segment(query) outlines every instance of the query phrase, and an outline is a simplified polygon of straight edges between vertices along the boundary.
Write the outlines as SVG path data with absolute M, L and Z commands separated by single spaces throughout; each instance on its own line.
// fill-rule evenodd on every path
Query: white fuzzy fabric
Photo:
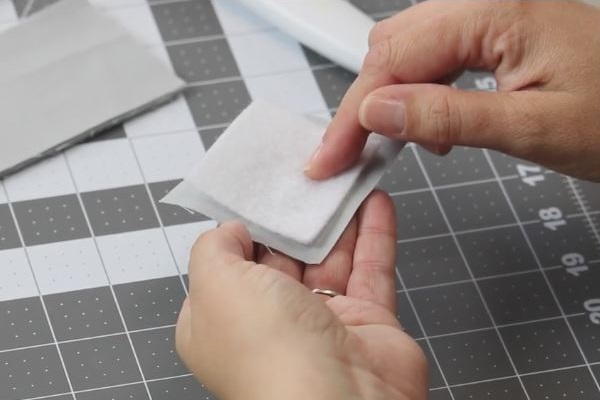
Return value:
M 296 115 L 273 105 L 256 101 L 238 117 L 212 147 L 190 176 L 162 200 L 202 213 L 218 220 L 240 219 L 247 225 L 255 240 L 308 263 L 319 263 L 326 257 L 362 201 L 374 187 L 382 175 L 387 164 L 394 160 L 402 145 L 377 135 L 372 135 L 360 161 L 355 167 L 336 177 L 324 182 L 311 181 L 304 174 L 302 169 L 320 142 L 327 123 Z

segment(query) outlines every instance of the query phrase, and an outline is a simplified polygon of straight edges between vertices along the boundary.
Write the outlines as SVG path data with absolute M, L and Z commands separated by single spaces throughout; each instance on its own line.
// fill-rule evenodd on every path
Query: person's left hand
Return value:
M 255 248 L 246 229 L 237 222 L 228 223 L 203 235 L 194 246 L 189 271 L 190 293 L 183 306 L 177 326 L 177 349 L 184 362 L 201 381 L 222 400 L 239 399 L 384 399 L 425 400 L 427 396 L 427 364 L 421 349 L 411 337 L 404 333 L 395 317 L 395 222 L 393 205 L 389 197 L 381 192 L 375 192 L 365 202 L 331 253 L 320 266 L 306 266 L 280 254 L 272 254 L 261 247 Z M 331 289 L 343 294 L 332 299 L 310 293 L 312 288 Z

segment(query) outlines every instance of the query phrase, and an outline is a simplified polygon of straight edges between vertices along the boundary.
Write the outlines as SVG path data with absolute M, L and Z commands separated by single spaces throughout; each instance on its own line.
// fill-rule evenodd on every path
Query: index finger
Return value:
M 494 44 L 514 21 L 515 13 L 521 6 L 519 1 L 497 2 L 483 2 L 470 0 L 458 2 L 439 1 L 422 3 L 384 23 L 383 28 L 374 27 L 383 31 L 381 40 L 374 40 L 358 77 L 346 94 L 324 137 L 323 143 L 307 167 L 306 174 L 313 179 L 326 179 L 352 166 L 360 156 L 369 134 L 361 125 L 359 115 L 362 102 L 374 90 L 391 84 L 436 82 L 464 68 L 479 68 L 495 70 L 502 58 L 502 48 L 498 49 Z

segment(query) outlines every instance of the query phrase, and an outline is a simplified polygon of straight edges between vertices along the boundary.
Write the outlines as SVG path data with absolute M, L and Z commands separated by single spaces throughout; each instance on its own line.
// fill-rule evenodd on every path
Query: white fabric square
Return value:
M 371 135 L 361 159 L 355 167 L 325 182 L 312 181 L 304 175 L 303 167 L 320 142 L 327 124 L 325 121 L 303 117 L 262 101 L 252 103 L 230 126 L 211 148 L 190 176 L 162 200 L 202 213 L 220 221 L 239 219 L 247 225 L 254 240 L 308 263 L 319 263 L 324 259 L 336 242 L 362 201 L 376 185 L 388 164 L 393 161 L 403 145 L 378 135 Z

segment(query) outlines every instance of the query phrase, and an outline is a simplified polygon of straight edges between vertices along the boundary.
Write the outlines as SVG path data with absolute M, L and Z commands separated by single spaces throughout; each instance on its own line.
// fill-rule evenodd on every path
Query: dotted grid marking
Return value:
M 140 36 L 153 47 L 155 25 L 167 46 L 154 47 L 192 85 L 179 101 L 139 119 L 97 139 L 106 141 L 107 157 L 98 152 L 100 166 L 115 148 L 130 167 L 120 178 L 120 188 L 92 169 L 89 181 L 83 168 L 73 165 L 71 156 L 61 158 L 61 181 L 54 188 L 27 188 L 30 176 L 5 188 L 18 200 L 0 207 L 0 257 L 9 254 L 12 265 L 30 265 L 30 274 L 39 281 L 33 289 L 15 291 L 20 299 L 0 303 L 7 309 L 20 311 L 5 319 L 11 327 L 0 343 L 0 361 L 24 353 L 26 360 L 64 355 L 63 371 L 78 366 L 82 369 L 73 374 L 74 389 L 64 385 L 38 389 L 56 399 L 150 398 L 163 399 L 211 398 L 209 394 L 182 368 L 171 344 L 177 310 L 186 292 L 186 251 L 197 231 L 213 226 L 201 215 L 188 215 L 156 203 L 163 193 L 180 181 L 186 160 L 173 167 L 158 168 L 168 157 L 155 149 L 165 148 L 169 154 L 180 154 L 175 141 L 185 141 L 187 148 L 208 148 L 243 107 L 255 96 L 274 96 L 270 85 L 283 83 L 281 91 L 295 89 L 284 82 L 294 80 L 315 88 L 298 93 L 303 100 L 288 106 L 304 112 L 334 111 L 354 76 L 276 33 L 271 26 L 239 12 L 219 0 L 154 0 L 114 0 L 102 7 L 116 12 Z M 596 377 L 600 370 L 600 329 L 590 322 L 580 304 L 597 293 L 591 284 L 565 274 L 559 256 L 574 249 L 585 255 L 593 275 L 600 260 L 593 236 L 593 221 L 600 219 L 598 187 L 576 182 L 579 192 L 561 182 L 559 175 L 543 172 L 551 184 L 540 192 L 522 184 L 515 165 L 522 162 L 493 152 L 459 149 L 443 160 L 410 146 L 382 182 L 382 187 L 393 193 L 400 219 L 397 274 L 402 288 L 398 293 L 399 318 L 431 359 L 431 399 L 506 398 L 546 399 L 554 396 L 585 399 L 597 397 Z M 87 269 L 86 285 L 77 290 L 53 289 L 57 274 L 71 267 L 55 263 L 62 244 L 72 244 L 68 254 L 98 259 Z M 145 270 L 133 275 L 115 274 L 124 267 L 145 265 L 147 261 L 112 244 L 133 240 L 144 248 L 143 243 L 163 243 L 160 258 L 167 269 Z M 557 233 L 544 231 L 536 209 L 552 204 L 565 211 L 568 230 Z M 266 41 L 257 48 L 281 49 L 271 69 L 239 51 L 247 38 Z M 352 1 L 379 20 L 411 4 L 408 0 Z M 467 73 L 455 85 L 467 89 L 493 89 L 493 80 L 487 74 Z M 22 16 L 38 10 L 54 0 L 14 0 L 15 12 Z M 99 366 L 123 362 L 123 368 L 86 376 L 89 359 Z M 67 232 L 60 232 L 58 221 L 74 221 Z M 53 267 L 41 275 L 40 260 L 49 260 Z M 22 212 L 28 204 L 36 207 L 39 217 Z M 57 357 L 48 373 L 61 375 Z M 61 201 L 68 201 L 70 214 L 60 214 Z M 117 348 L 130 355 L 124 359 L 116 355 Z M 177 238 L 186 238 L 188 245 L 179 247 Z M 14 275 L 18 282 L 28 282 L 26 276 Z M 48 193 L 38 202 L 35 193 Z M 38 370 L 44 363 L 30 361 Z M 27 237 L 18 234 L 24 226 Z

